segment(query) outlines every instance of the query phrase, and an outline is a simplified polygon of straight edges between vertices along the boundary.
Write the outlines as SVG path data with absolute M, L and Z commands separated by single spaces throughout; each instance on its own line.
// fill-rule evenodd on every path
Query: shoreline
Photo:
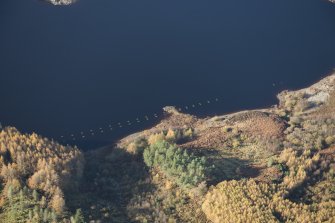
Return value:
M 167 106 L 163 108 L 165 114 L 161 121 L 155 126 L 128 135 L 116 141 L 116 147 L 126 147 L 124 146 L 137 138 L 143 137 L 163 131 L 168 131 L 170 128 L 175 129 L 181 128 L 185 125 L 195 128 L 195 131 L 199 130 L 202 131 L 209 128 L 225 126 L 226 122 L 236 117 L 245 115 L 249 113 L 258 113 L 276 114 L 284 105 L 289 98 L 295 98 L 304 95 L 306 102 L 315 104 L 312 107 L 305 111 L 305 114 L 312 112 L 324 104 L 329 95 L 335 88 L 335 72 L 332 73 L 311 85 L 302 89 L 292 90 L 285 90 L 277 94 L 278 103 L 270 106 L 270 107 L 246 110 L 239 111 L 220 115 L 202 118 L 189 114 L 178 111 L 175 106 Z M 177 126 L 173 119 L 177 119 L 180 123 Z

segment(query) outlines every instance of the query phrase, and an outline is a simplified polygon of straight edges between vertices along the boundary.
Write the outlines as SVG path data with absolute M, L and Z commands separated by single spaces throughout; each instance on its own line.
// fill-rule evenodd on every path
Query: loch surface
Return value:
M 200 115 L 209 115 L 226 113 L 238 110 L 265 107 L 276 103 L 276 94 L 283 89 L 295 89 L 307 86 L 329 74 L 335 66 L 335 5 L 323 0 L 283 0 L 279 1 L 259 0 L 216 0 L 212 1 L 196 0 L 172 0 L 168 1 L 146 0 L 81 0 L 71 6 L 57 7 L 38 0 L 0 0 L 0 122 L 4 125 L 12 125 L 27 133 L 32 131 L 57 139 L 62 136 L 79 139 L 81 132 L 87 135 L 90 129 L 98 131 L 102 128 L 104 133 L 90 139 L 106 142 L 145 127 L 152 122 L 154 113 L 160 114 L 162 106 L 175 105 L 183 108 L 210 100 L 214 103 L 199 106 L 189 112 Z M 113 125 L 113 131 L 107 132 L 109 125 Z M 221 99 L 214 104 L 215 98 Z M 142 122 L 135 122 L 138 117 Z M 144 120 L 147 114 L 149 121 Z

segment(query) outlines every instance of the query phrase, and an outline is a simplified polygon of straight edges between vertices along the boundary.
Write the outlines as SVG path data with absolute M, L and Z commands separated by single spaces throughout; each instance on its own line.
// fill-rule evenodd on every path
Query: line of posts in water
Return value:
M 119 122 L 114 125 L 110 124 L 106 126 L 108 127 L 103 128 L 101 127 L 97 129 L 90 129 L 87 131 L 82 131 L 76 134 L 69 134 L 67 138 L 66 135 L 59 136 L 62 142 L 69 141 L 84 140 L 88 138 L 88 137 L 92 137 L 116 130 L 116 129 L 120 129 L 124 127 L 129 127 L 135 124 L 139 124 L 142 122 L 146 122 L 153 119 L 158 119 L 159 115 L 156 113 L 152 114 L 154 115 L 147 115 L 143 116 L 140 118 L 138 117 L 132 121 L 128 120 L 124 122 Z M 220 99 L 216 98 L 213 100 L 207 100 L 203 102 L 194 103 L 190 105 L 179 107 L 176 109 L 181 112 L 184 111 L 188 111 L 199 107 L 203 107 L 207 105 L 209 105 L 213 103 L 217 103 Z

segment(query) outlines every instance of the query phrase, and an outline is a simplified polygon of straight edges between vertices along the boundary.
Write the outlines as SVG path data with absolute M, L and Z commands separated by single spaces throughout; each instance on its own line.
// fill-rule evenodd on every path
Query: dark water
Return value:
M 242 109 L 268 106 L 276 102 L 275 94 L 284 88 L 292 89 L 304 87 L 318 80 L 329 73 L 335 66 L 335 5 L 323 0 L 282 0 L 278 1 L 260 0 L 221 0 L 217 1 L 191 0 L 172 0 L 168 1 L 146 0 L 81 0 L 71 7 L 55 7 L 40 1 L 32 0 L 0 0 L 0 121 L 5 125 L 13 125 L 24 131 L 34 131 L 53 138 L 63 135 L 67 138 L 72 138 L 71 134 L 79 135 L 81 131 L 100 128 L 107 129 L 109 124 L 115 125 L 120 121 L 124 129 L 96 137 L 91 137 L 92 140 L 109 140 L 118 135 L 128 133 L 144 127 L 151 121 L 151 114 L 158 113 L 164 105 L 184 106 L 210 99 L 219 98 L 219 102 L 193 109 L 194 113 L 204 115 L 224 113 Z M 126 129 L 123 123 L 128 120 L 134 121 L 136 117 L 143 119 L 144 115 L 150 116 L 150 121 L 143 121 Z

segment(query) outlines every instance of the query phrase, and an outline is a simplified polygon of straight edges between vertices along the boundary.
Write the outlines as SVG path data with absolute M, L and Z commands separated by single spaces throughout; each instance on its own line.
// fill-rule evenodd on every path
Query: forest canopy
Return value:
M 0 222 L 7 223 L 13 223 L 28 222 L 51 222 L 70 221 L 71 217 L 67 211 L 65 193 L 75 189 L 78 185 L 82 176 L 84 163 L 84 159 L 82 154 L 77 148 L 61 145 L 56 142 L 40 136 L 36 134 L 23 134 L 14 128 L 10 127 L 6 127 L 0 133 L 0 176 L 2 188 L 1 191 L 0 208 L 3 210 L 0 213 Z M 79 220 L 74 222 L 80 222 Z

